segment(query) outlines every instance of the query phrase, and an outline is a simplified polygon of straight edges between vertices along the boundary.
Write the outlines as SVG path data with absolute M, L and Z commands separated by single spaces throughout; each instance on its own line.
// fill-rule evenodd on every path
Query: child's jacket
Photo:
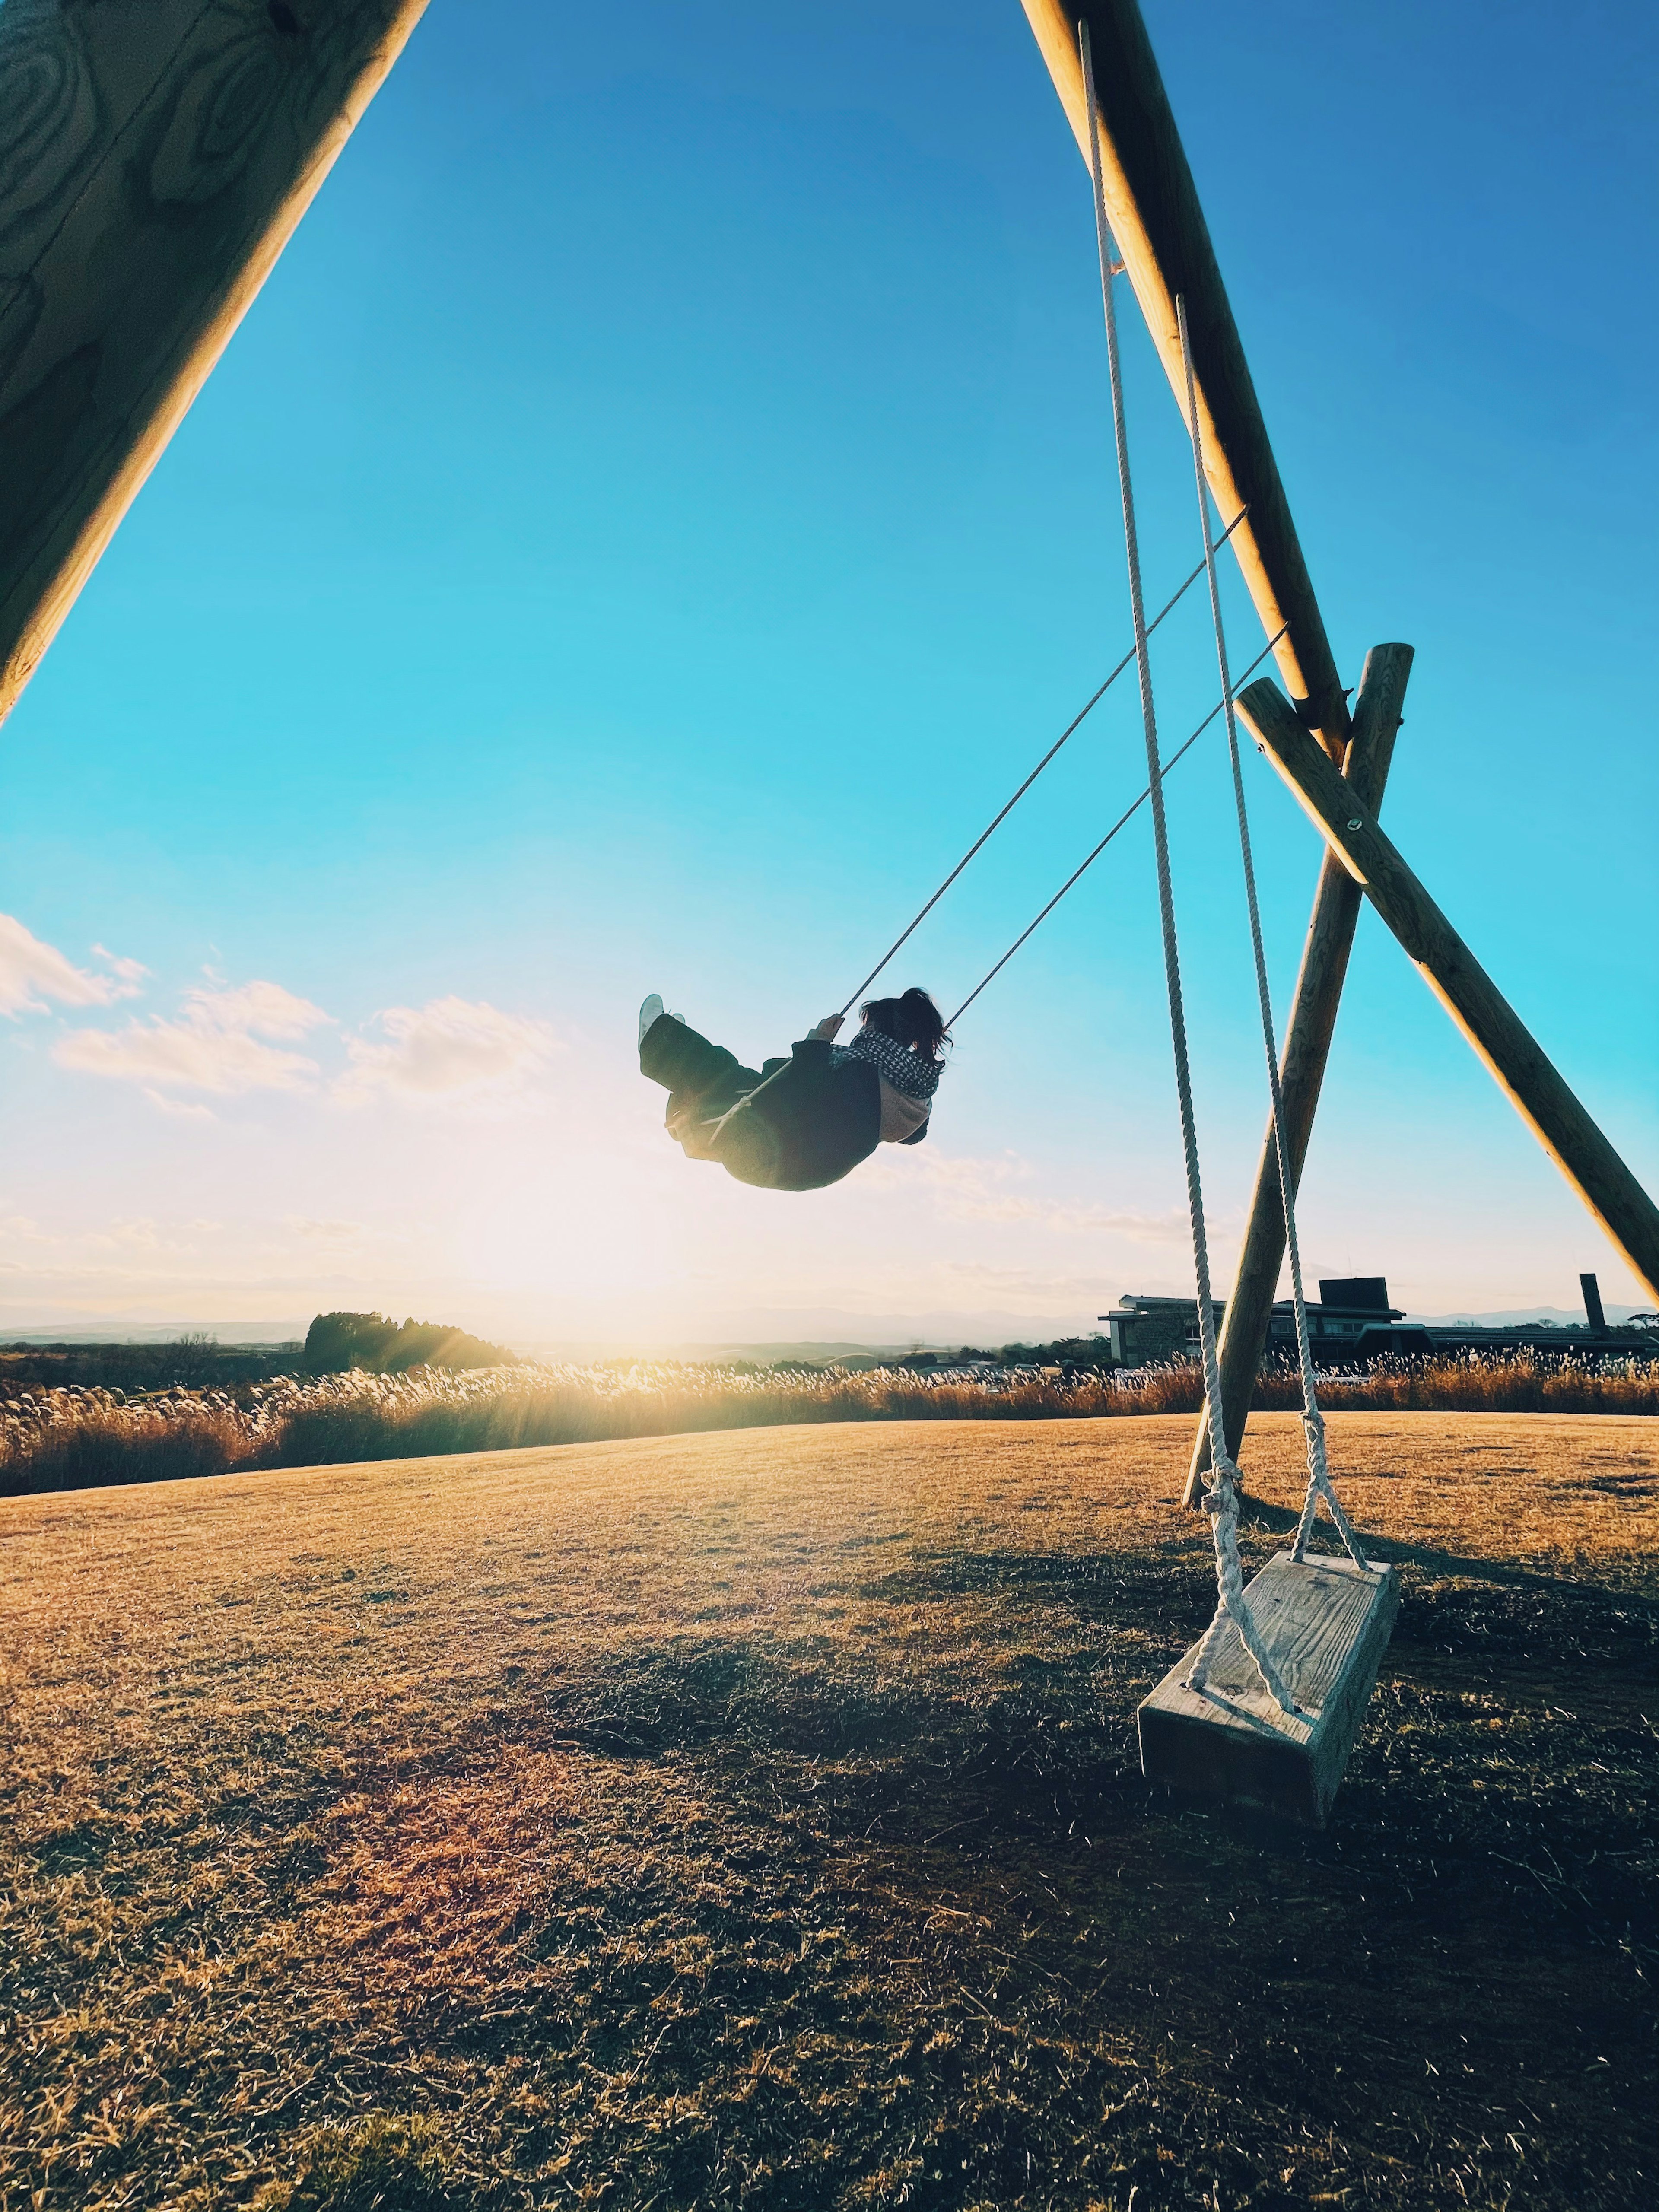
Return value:
M 708 1128 L 702 1138 L 708 1156 L 718 1158 L 735 1178 L 766 1188 L 796 1191 L 820 1188 L 841 1180 L 873 1152 L 880 1139 L 881 1112 L 880 1079 L 873 1066 L 835 1048 L 829 1040 L 809 1037 L 793 1044 L 789 1059 L 770 1059 L 762 1065 L 763 1083 Z M 926 1122 L 902 1142 L 919 1143 L 927 1134 Z

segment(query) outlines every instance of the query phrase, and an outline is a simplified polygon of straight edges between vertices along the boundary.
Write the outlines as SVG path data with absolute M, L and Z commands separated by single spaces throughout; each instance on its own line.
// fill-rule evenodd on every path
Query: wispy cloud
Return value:
M 1176 1206 L 1158 1213 L 1060 1202 L 1046 1210 L 1045 1217 L 1052 1229 L 1118 1237 L 1138 1244 L 1185 1249 L 1190 1237 L 1190 1219 L 1185 1206 Z M 1218 1224 L 1212 1217 L 1210 1224 L 1212 1235 L 1218 1233 Z
M 98 945 L 94 951 L 112 971 L 105 976 L 76 967 L 65 955 L 38 939 L 15 917 L 0 913 L 0 1014 L 14 1018 L 25 1012 L 46 1012 L 50 1003 L 81 1006 L 107 1005 L 137 994 L 145 969 L 137 962 L 112 955 Z
M 329 1019 L 321 1009 L 272 982 L 257 981 L 233 988 L 198 988 L 187 993 L 179 1016 L 132 1021 L 118 1030 L 76 1030 L 67 1033 L 54 1048 L 53 1058 L 64 1067 L 138 1085 L 159 1104 L 179 1110 L 164 1094 L 181 1090 L 227 1097 L 260 1090 L 296 1091 L 308 1086 L 319 1073 L 315 1060 L 266 1041 L 297 1039 Z
M 144 965 L 133 958 L 112 954 L 101 944 L 94 943 L 92 948 L 94 954 L 108 966 L 117 986 L 114 995 L 123 997 L 137 994 L 142 987 L 141 980 L 150 972 Z
M 968 1286 L 979 1294 L 1046 1306 L 1049 1310 L 1067 1306 L 1098 1307 L 1107 1295 L 1102 1289 L 1103 1275 L 1060 1275 L 1037 1268 L 999 1266 L 976 1261 L 950 1261 L 942 1263 L 939 1273 L 956 1288 Z
M 942 1216 L 952 1220 L 1035 1224 L 1057 1233 L 1094 1235 L 1147 1246 L 1184 1248 L 1190 1232 L 1186 1207 L 1176 1205 L 1158 1213 L 1034 1193 L 1029 1187 L 1036 1178 L 1033 1164 L 1012 1151 L 990 1158 L 924 1153 L 890 1160 L 879 1154 L 861 1174 L 891 1188 L 920 1183 Z
M 213 1122 L 216 1118 L 211 1109 L 204 1104 L 169 1097 L 150 1085 L 144 1085 L 143 1094 L 148 1103 L 166 1116 L 175 1119 Z
M 347 1040 L 352 1066 L 336 1087 L 343 1100 L 359 1102 L 378 1094 L 419 1103 L 488 1097 L 501 1098 L 520 1094 L 557 1048 L 552 1030 L 540 1021 L 505 1012 L 485 1002 L 471 1002 L 449 995 L 419 1008 L 391 1007 L 374 1018 L 384 1042 L 359 1037 Z
M 993 1158 L 955 1156 L 926 1148 L 896 1159 L 878 1152 L 863 1172 L 866 1180 L 895 1189 L 920 1183 L 930 1194 L 940 1212 L 954 1220 L 1044 1219 L 1050 1208 L 1038 1199 L 1017 1194 L 1010 1186 L 1031 1178 L 1030 1165 L 1012 1152 Z
M 361 1222 L 346 1219 L 320 1219 L 290 1214 L 283 1218 L 283 1226 L 292 1236 L 306 1241 L 324 1243 L 354 1243 L 369 1233 L 367 1225 Z
M 217 1236 L 224 1224 L 208 1218 L 195 1218 L 163 1224 L 149 1216 L 113 1219 L 104 1231 L 88 1232 L 84 1240 L 88 1245 L 139 1252 L 173 1255 L 198 1252 Z

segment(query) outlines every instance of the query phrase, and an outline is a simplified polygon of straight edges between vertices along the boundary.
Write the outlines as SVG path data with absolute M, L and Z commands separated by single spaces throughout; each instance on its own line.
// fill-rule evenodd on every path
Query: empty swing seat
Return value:
M 1314 1828 L 1322 1828 L 1364 1716 L 1399 1607 L 1398 1577 L 1392 1565 L 1380 1563 L 1363 1571 L 1347 1558 L 1310 1554 L 1302 1562 L 1280 1551 L 1247 1588 L 1249 1607 L 1297 1711 L 1285 1713 L 1268 1692 L 1230 1620 L 1202 1692 L 1188 1686 L 1196 1645 L 1170 1671 L 1138 1710 L 1142 1770 L 1148 1779 L 1195 1797 L 1255 1809 Z

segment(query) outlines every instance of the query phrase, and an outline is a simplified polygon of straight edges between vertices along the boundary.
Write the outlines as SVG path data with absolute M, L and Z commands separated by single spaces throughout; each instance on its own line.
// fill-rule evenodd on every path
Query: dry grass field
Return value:
M 1403 1567 L 1401 1624 L 1328 1834 L 1285 1838 L 1148 1800 L 1135 1766 L 1133 1706 L 1209 1615 L 1207 1528 L 1176 1508 L 1191 1419 L 924 1422 L 750 1430 L 27 1497 L 0 1503 L 7 1853 L 0 1921 L 0 2208 L 1287 2208 L 1308 2205 L 1607 2212 L 1656 2201 L 1654 1778 L 1659 1766 L 1659 1431 L 1642 1419 L 1389 1413 L 1334 1415 L 1332 1456 L 1355 1517 Z M 1252 1558 L 1272 1548 L 1297 1492 L 1297 1425 L 1267 1414 L 1251 1429 Z

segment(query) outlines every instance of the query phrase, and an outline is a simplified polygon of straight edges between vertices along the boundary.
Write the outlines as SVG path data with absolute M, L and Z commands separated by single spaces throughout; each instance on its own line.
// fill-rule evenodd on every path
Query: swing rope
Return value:
M 1143 791 L 969 995 L 945 1025 L 949 1030 L 1104 851 L 1151 796 L 1149 786 Z M 1164 765 L 1163 773 L 1165 778 L 1223 710 L 1223 702 L 1219 702 Z M 1266 659 L 1285 634 L 1284 625 L 1243 673 L 1248 676 Z
M 870 972 L 839 1011 L 843 1018 L 891 961 L 1092 711 L 1135 658 L 1133 647 L 1115 667 Z M 1205 571 L 1201 560 L 1162 607 L 1147 629 L 1149 633 L 1163 622 Z M 1218 543 L 1224 543 L 1244 519 L 1247 509 L 1243 507 L 1222 533 Z
M 1185 379 L 1187 408 L 1212 623 L 1228 744 L 1285 1234 L 1302 1392 L 1308 1483 L 1291 1556 L 1303 1561 L 1322 1496 L 1349 1554 L 1363 1571 L 1370 1565 L 1338 1499 L 1328 1473 L 1323 1418 L 1318 1405 L 1316 1379 L 1307 1318 L 1290 1152 L 1235 710 L 1235 687 L 1231 677 L 1219 594 L 1193 364 L 1184 297 L 1177 295 L 1176 304 Z M 1200 1690 L 1224 1617 L 1218 1613 L 1196 1656 L 1191 1680 Z
M 1116 264 L 1105 199 L 1088 19 L 1079 18 L 1078 33 L 1085 100 L 1089 118 L 1091 162 L 1115 448 L 1152 817 L 1162 939 L 1193 1245 L 1206 1419 L 1211 1443 L 1212 1485 L 1204 1502 L 1213 1520 L 1219 1604 L 1215 1620 L 1200 1647 L 1194 1671 L 1194 1686 L 1202 1688 L 1204 1668 L 1229 1618 L 1270 1694 L 1286 1713 L 1295 1707 L 1273 1665 L 1246 1600 L 1237 1546 L 1238 1476 L 1226 1449 L 1207 1246 L 1162 781 L 1124 406 L 1113 282 Z

